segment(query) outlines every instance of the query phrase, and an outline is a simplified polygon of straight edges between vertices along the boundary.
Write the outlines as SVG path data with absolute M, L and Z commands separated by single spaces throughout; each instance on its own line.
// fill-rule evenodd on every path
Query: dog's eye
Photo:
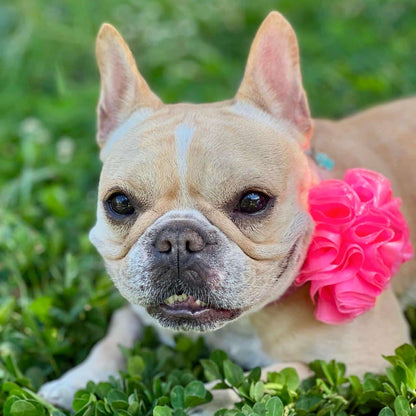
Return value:
M 128 216 L 134 213 L 134 208 L 129 199 L 126 195 L 120 192 L 116 192 L 107 199 L 107 203 L 110 209 L 116 214 L 124 216 Z
M 269 201 L 270 197 L 265 194 L 261 192 L 250 191 L 244 194 L 240 200 L 237 207 L 237 211 L 246 214 L 253 214 L 262 211 L 266 208 Z

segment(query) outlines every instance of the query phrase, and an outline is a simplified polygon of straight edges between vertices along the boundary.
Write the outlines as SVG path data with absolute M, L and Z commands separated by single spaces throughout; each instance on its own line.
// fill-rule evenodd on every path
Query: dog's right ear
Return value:
M 298 44 L 294 30 L 286 19 L 279 12 L 271 12 L 266 18 L 260 27 L 256 35 L 251 47 L 243 79 L 236 97 L 239 100 L 248 101 L 274 117 L 287 120 L 295 126 L 302 135 L 301 144 L 303 148 L 307 148 L 313 129 L 307 99 L 302 83 L 300 68 Z
M 148 85 L 141 75 L 138 70 L 133 56 L 129 48 L 119 33 L 112 25 L 105 23 L 101 27 L 96 40 L 96 55 L 101 78 L 101 89 L 97 112 L 98 127 L 97 130 L 97 141 L 100 147 L 102 148 L 113 131 L 135 111 L 144 108 L 150 108 L 154 109 L 159 108 L 162 104 L 161 100 L 151 91 Z

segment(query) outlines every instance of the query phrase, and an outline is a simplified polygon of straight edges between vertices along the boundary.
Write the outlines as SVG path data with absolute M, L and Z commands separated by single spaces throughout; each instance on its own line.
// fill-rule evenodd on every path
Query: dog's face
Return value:
M 313 226 L 307 208 L 307 191 L 310 186 L 311 176 L 304 150 L 311 134 L 311 121 L 300 77 L 296 38 L 289 24 L 277 13 L 272 13 L 261 26 L 251 49 L 243 81 L 235 99 L 222 103 L 164 105 L 151 91 L 137 70 L 132 55 L 122 39 L 112 26 L 104 25 L 97 38 L 97 53 L 102 82 L 102 87 L 98 111 L 98 138 L 103 162 L 98 199 L 97 223 L 91 232 L 91 240 L 103 257 L 108 271 L 123 296 L 131 303 L 142 306 L 164 326 L 174 329 L 204 331 L 218 328 L 244 313 L 258 309 L 280 297 L 292 283 L 304 259 Z

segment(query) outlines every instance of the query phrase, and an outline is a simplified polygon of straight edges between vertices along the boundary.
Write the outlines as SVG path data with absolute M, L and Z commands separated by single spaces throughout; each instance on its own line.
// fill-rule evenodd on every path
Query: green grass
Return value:
M 260 22 L 271 9 L 278 9 L 291 21 L 299 37 L 304 81 L 314 117 L 338 117 L 380 102 L 412 94 L 416 89 L 416 55 L 414 51 L 416 35 L 416 3 L 412 0 L 282 1 L 214 0 L 104 1 L 58 0 L 1 0 L 0 5 L 0 319 L 0 385 L 18 370 L 34 390 L 47 380 L 55 378 L 84 358 L 91 347 L 104 334 L 109 316 L 123 301 L 115 291 L 103 268 L 101 260 L 88 241 L 88 232 L 94 222 L 97 184 L 100 167 L 95 140 L 95 109 L 99 86 L 94 54 L 94 38 L 101 23 L 107 21 L 115 24 L 133 49 L 140 69 L 154 90 L 166 102 L 186 101 L 199 102 L 228 98 L 234 94 L 241 79 L 250 42 Z M 415 310 L 409 311 L 414 332 L 416 327 Z

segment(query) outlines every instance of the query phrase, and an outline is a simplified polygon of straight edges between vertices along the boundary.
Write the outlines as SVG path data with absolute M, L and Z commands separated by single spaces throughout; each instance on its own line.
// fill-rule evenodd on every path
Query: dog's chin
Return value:
M 171 305 L 161 304 L 154 306 L 150 306 L 146 308 L 147 312 L 158 321 L 161 326 L 177 331 L 183 331 L 206 332 L 216 330 L 224 326 L 229 322 L 238 318 L 244 311 L 243 309 L 223 309 L 206 306 L 202 307 L 194 307 L 187 305 Z

